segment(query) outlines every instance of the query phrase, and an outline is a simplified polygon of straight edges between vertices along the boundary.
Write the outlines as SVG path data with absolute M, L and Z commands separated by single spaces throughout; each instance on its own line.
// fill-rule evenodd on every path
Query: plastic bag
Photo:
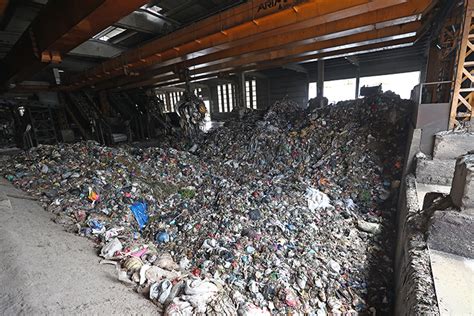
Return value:
M 140 229 L 141 230 L 144 228 L 148 221 L 149 217 L 147 213 L 147 204 L 142 202 L 135 202 L 130 208 L 136 219 Z
M 308 208 L 312 211 L 321 209 L 332 208 L 329 197 L 324 193 L 314 188 L 310 187 L 308 187 L 306 193 L 307 200 L 308 204 Z

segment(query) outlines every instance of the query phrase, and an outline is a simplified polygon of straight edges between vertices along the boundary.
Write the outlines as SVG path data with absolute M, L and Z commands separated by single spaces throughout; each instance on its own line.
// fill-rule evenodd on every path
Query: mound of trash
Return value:
M 134 285 L 138 292 L 148 296 L 157 306 L 158 311 L 167 315 L 221 314 L 234 315 L 304 314 L 322 315 L 344 313 L 390 312 L 392 301 L 391 287 L 394 205 L 401 175 L 406 127 L 412 104 L 390 92 L 376 97 L 344 102 L 319 108 L 303 109 L 293 102 L 279 101 L 264 113 L 249 112 L 242 118 L 228 122 L 198 143 L 196 155 L 170 148 L 141 149 L 129 147 L 109 148 L 90 142 L 70 145 L 40 146 L 1 165 L 0 172 L 16 185 L 37 197 L 43 205 L 57 216 L 57 221 L 72 231 L 95 240 L 104 264 L 115 264 L 120 281 Z

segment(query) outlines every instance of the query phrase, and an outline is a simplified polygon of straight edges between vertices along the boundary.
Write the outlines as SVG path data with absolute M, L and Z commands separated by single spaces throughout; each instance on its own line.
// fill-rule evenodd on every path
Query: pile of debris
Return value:
M 394 208 L 401 171 L 407 120 L 412 104 L 390 93 L 375 97 L 345 102 L 321 108 L 303 109 L 288 100 L 276 103 L 262 117 L 255 113 L 249 113 L 210 134 L 197 145 L 196 155 L 170 148 L 106 148 L 93 143 L 38 147 L 0 167 L 0 171 L 16 185 L 38 197 L 50 211 L 58 215 L 58 221 L 75 231 L 96 241 L 104 263 L 116 264 L 120 280 L 135 284 L 139 293 L 146 293 L 158 306 L 160 311 L 168 315 L 205 313 L 234 315 L 297 314 L 317 314 L 377 311 L 382 313 L 391 311 L 392 240 Z

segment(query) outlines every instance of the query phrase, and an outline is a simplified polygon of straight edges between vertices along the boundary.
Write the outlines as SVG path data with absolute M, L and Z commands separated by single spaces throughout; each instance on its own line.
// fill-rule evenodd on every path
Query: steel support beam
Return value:
M 323 102 L 324 94 L 324 60 L 320 59 L 317 63 L 318 74 L 317 77 L 317 97 L 319 98 L 320 102 L 320 106 L 324 106 L 324 100 Z
M 474 0 L 465 0 L 465 13 L 463 29 L 461 35 L 456 67 L 453 92 L 451 106 L 451 110 L 449 124 L 449 128 L 451 129 L 460 125 L 465 122 L 472 122 L 473 117 L 474 97 L 474 62 L 472 56 L 471 56 L 474 51 Z
M 242 108 L 246 108 L 247 107 L 246 100 L 246 90 L 245 73 L 243 72 L 241 72 L 237 74 L 238 80 L 238 87 L 240 94 L 240 96 L 239 96 L 241 100 L 240 105 Z
M 114 23 L 148 1 L 144 0 L 124 0 L 120 1 L 108 0 L 72 0 L 68 1 L 58 0 L 50 0 L 46 6 L 28 28 L 4 60 L 4 69 L 0 78 L 3 83 L 7 81 L 12 82 L 22 81 L 43 68 L 49 62 L 60 62 L 61 56 L 81 44 L 106 27 Z
M 312 56 L 316 53 L 321 53 L 330 49 L 335 50 L 339 47 L 351 44 L 354 47 L 370 44 L 371 41 L 381 41 L 381 39 L 389 39 L 397 35 L 415 32 L 421 27 L 421 22 L 414 22 L 400 26 L 393 26 L 385 28 L 332 39 L 324 41 L 315 42 L 311 44 L 304 45 L 288 48 L 284 48 L 249 56 L 244 55 L 239 58 L 235 58 L 225 62 L 215 62 L 208 66 L 204 67 L 201 65 L 193 67 L 190 74 L 194 75 L 221 70 L 228 71 L 237 67 L 248 65 L 255 65 L 263 62 L 285 58 L 301 58 L 298 62 L 306 60 L 305 56 Z M 156 76 L 151 79 L 140 81 L 140 76 L 135 78 L 126 78 L 130 81 L 139 81 L 129 86 L 138 87 L 141 83 L 146 84 L 159 80 L 160 76 L 167 76 L 173 73 L 171 68 L 164 69 L 161 74 Z M 108 87 L 112 87 L 115 82 L 111 82 L 107 87 L 99 86 L 99 90 Z M 124 86 L 123 82 L 115 86 Z
M 236 73 L 244 71 L 256 71 L 275 68 L 291 63 L 296 63 L 311 60 L 318 60 L 322 58 L 326 58 L 331 57 L 354 53 L 360 51 L 375 51 L 383 49 L 387 47 L 402 45 L 414 42 L 417 37 L 410 37 L 394 40 L 390 40 L 383 42 L 379 42 L 372 44 L 330 51 L 331 52 L 320 53 L 294 58 L 287 57 L 276 60 L 261 63 L 257 64 L 238 67 L 231 69 L 217 70 L 202 74 L 193 75 L 192 80 L 200 80 L 215 77 L 222 73 Z M 172 74 L 167 76 L 122 87 L 117 87 L 116 90 L 125 90 L 134 89 L 140 87 L 162 87 L 183 82 L 178 79 L 176 75 Z
M 308 74 L 308 70 L 302 66 L 298 64 L 289 64 L 282 67 L 285 69 L 286 69 L 301 73 Z
M 291 56 L 272 61 L 262 63 L 257 66 L 260 68 L 265 69 L 277 67 L 280 65 L 290 63 L 302 63 L 315 62 L 322 58 L 326 59 L 333 58 L 343 57 L 350 54 L 361 54 L 370 52 L 386 50 L 405 45 L 411 45 L 417 38 L 417 36 L 408 37 L 399 39 L 387 39 L 374 42 L 370 44 L 364 43 L 360 43 L 360 45 L 347 48 L 344 47 L 336 50 L 327 51 L 327 52 L 311 54 L 300 57 L 291 57 Z
M 300 57 L 293 57 L 289 56 L 284 58 L 268 61 L 250 65 L 242 65 L 223 69 L 213 70 L 203 73 L 193 73 L 193 78 L 207 76 L 212 76 L 221 73 L 233 73 L 241 71 L 255 71 L 275 68 L 292 63 L 300 63 L 314 61 L 324 58 L 360 52 L 368 52 L 386 49 L 388 47 L 395 47 L 412 43 L 416 40 L 415 36 L 411 37 L 395 40 L 382 41 L 371 44 L 367 44 L 346 49 L 339 49 L 328 52 L 312 54 Z M 144 82 L 140 82 L 124 86 L 120 86 L 117 88 L 126 90 L 146 86 L 154 85 L 158 82 L 167 82 L 178 77 L 174 74 L 169 74 L 169 75 L 149 80 Z
M 358 66 L 357 69 L 356 76 L 356 80 L 355 95 L 355 99 L 357 99 L 359 98 L 360 90 L 360 66 Z
M 122 48 L 115 46 L 103 41 L 91 39 L 81 44 L 69 52 L 68 55 L 76 56 L 80 56 L 94 58 L 110 58 L 114 57 L 118 55 L 124 51 Z
M 280 11 L 273 8 L 268 10 L 258 11 L 258 5 L 266 1 L 261 0 L 257 2 L 249 2 L 209 18 L 145 45 L 135 50 L 128 52 L 117 58 L 107 62 L 73 79 L 78 86 L 87 85 L 119 75 L 123 74 L 123 68 L 136 69 L 146 68 L 158 63 L 163 66 L 166 60 L 171 64 L 187 59 L 192 56 L 209 54 L 215 51 L 231 47 L 237 43 L 242 46 L 241 40 L 246 40 L 247 44 L 256 42 L 256 38 L 250 38 L 253 36 L 270 38 L 269 36 L 284 33 L 298 35 L 295 31 L 304 27 L 309 28 L 318 25 L 324 25 L 331 21 L 344 20 L 346 23 L 349 17 L 401 4 L 409 4 L 410 11 L 407 15 L 413 14 L 417 6 L 431 3 L 431 0 L 416 1 L 412 0 L 355 0 L 350 2 L 343 2 L 328 0 L 308 0 L 302 4 L 294 5 L 302 1 L 287 1 L 289 8 Z
M 337 20 L 320 25 L 316 28 L 310 27 L 294 32 L 286 32 L 286 30 L 281 30 L 281 34 L 258 40 L 253 41 L 252 43 L 208 54 L 190 59 L 177 64 L 170 60 L 159 64 L 160 68 L 149 71 L 139 76 L 133 77 L 124 77 L 120 78 L 116 81 L 108 81 L 107 84 L 121 86 L 131 82 L 141 80 L 172 71 L 176 68 L 181 68 L 202 67 L 214 64 L 222 64 L 234 58 L 240 60 L 248 57 L 252 54 L 258 54 L 265 52 L 275 58 L 274 53 L 275 47 L 281 48 L 285 46 L 294 47 L 306 44 L 306 51 L 313 51 L 320 41 L 328 42 L 339 37 L 379 29 L 393 25 L 401 24 L 406 21 L 402 18 L 419 14 L 425 11 L 430 4 L 432 0 L 422 0 L 420 1 L 406 3 L 389 8 L 382 9 L 378 11 L 371 11 L 355 16 L 348 20 Z M 93 81 L 84 81 L 83 84 L 90 84 L 97 80 L 90 79 Z M 318 17 L 317 21 L 316 24 L 322 22 Z M 76 82 L 77 87 L 83 86 Z M 328 15 L 324 18 L 329 19 Z

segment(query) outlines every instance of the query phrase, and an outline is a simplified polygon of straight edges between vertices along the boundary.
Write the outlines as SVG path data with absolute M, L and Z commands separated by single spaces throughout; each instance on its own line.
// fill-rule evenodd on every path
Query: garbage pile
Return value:
M 394 209 L 401 172 L 407 121 L 412 104 L 389 92 L 376 97 L 344 102 L 320 108 L 303 109 L 290 101 L 277 102 L 262 116 L 252 112 L 221 127 L 193 146 L 196 155 L 170 148 L 139 149 L 130 147 L 108 148 L 92 143 L 38 147 L 0 167 L 0 172 L 15 184 L 35 196 L 71 230 L 95 240 L 104 264 L 116 265 L 119 280 L 134 285 L 138 292 L 148 296 L 164 315 L 222 314 L 235 315 L 306 314 L 319 315 L 349 313 L 390 312 L 392 301 L 391 287 L 392 271 L 391 253 Z

